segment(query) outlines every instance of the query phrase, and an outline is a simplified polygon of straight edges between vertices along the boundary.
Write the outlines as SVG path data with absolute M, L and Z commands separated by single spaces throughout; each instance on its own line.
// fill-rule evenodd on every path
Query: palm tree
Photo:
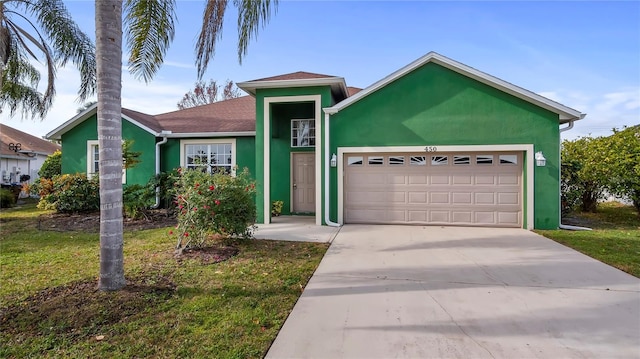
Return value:
M 100 166 L 100 245 L 101 249 L 99 289 L 104 290 L 119 290 L 125 285 L 123 260 L 122 194 L 121 80 L 123 5 L 122 0 L 96 0 L 96 41 L 98 100 L 98 127 Z M 174 36 L 175 0 L 124 0 L 126 36 L 129 53 L 129 70 L 137 77 L 149 82 L 163 63 L 164 56 Z M 202 77 L 215 51 L 216 42 L 220 37 L 227 0 L 209 0 L 205 6 L 202 29 L 196 46 L 198 77 Z M 267 22 L 276 0 L 234 0 L 234 5 L 239 9 L 238 26 L 239 37 L 238 50 L 239 62 L 246 54 L 249 40 L 257 34 L 258 26 Z
M 51 106 L 55 91 L 54 83 L 56 72 L 56 66 L 64 66 L 69 60 L 80 69 L 81 82 L 79 93 L 80 100 L 84 100 L 95 92 L 95 48 L 90 38 L 82 32 L 70 16 L 62 0 L 0 0 L 0 110 L 7 106 L 12 117 L 17 112 L 22 112 L 23 117 L 38 117 L 43 118 Z M 42 94 L 37 88 L 41 75 L 37 68 L 30 62 L 34 60 L 45 62 L 47 70 L 47 86 Z

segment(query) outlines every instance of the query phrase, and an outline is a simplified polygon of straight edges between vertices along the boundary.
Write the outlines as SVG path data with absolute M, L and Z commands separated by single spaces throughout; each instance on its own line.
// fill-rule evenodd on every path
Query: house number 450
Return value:
M 426 152 L 437 152 L 437 147 L 435 146 L 426 146 L 425 149 Z

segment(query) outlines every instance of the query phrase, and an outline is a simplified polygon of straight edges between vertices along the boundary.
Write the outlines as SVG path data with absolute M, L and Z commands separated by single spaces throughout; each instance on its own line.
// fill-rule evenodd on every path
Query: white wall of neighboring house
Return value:
M 4 156 L 0 157 L 0 179 L 1 183 L 6 184 L 19 183 L 20 176 L 25 174 L 30 176 L 29 184 L 32 184 L 38 177 L 38 173 L 47 156 L 41 154 L 37 154 L 33 157 L 21 156 Z

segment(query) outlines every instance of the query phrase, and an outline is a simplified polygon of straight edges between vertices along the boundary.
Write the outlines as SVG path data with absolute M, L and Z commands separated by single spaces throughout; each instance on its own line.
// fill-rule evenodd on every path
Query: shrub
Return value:
M 271 210 L 271 214 L 276 217 L 281 215 L 284 202 L 280 200 L 277 200 L 272 202 Z
M 51 188 L 46 187 L 46 191 L 42 189 L 44 182 L 47 186 L 49 183 L 45 180 L 40 181 L 39 190 L 41 197 L 38 207 L 46 209 L 54 209 L 59 212 L 63 212 L 68 213 L 94 211 L 99 209 L 99 181 L 97 176 L 88 180 L 85 174 L 76 174 L 72 175 L 66 174 L 64 175 L 56 176 L 51 179 Z
M 10 208 L 14 206 L 15 204 L 15 197 L 12 191 L 8 189 L 2 188 L 0 190 L 0 208 Z
M 129 218 L 136 219 L 143 217 L 146 217 L 146 211 L 155 203 L 155 187 L 151 181 L 148 185 L 144 186 L 137 184 L 125 186 L 123 190 L 123 197 L 124 215 Z
M 47 157 L 40 169 L 38 173 L 39 177 L 44 178 L 50 179 L 56 176 L 61 175 L 61 170 L 62 160 L 61 155 L 62 155 L 59 149 L 52 154 Z
M 178 207 L 178 223 L 175 234 L 177 238 L 176 251 L 180 254 L 185 248 L 202 246 L 210 235 L 215 234 L 231 237 L 251 238 L 253 234 L 256 211 L 254 199 L 255 185 L 249 177 L 249 173 L 246 169 L 235 177 L 222 173 L 217 173 L 212 175 L 196 170 L 181 171 L 176 184 L 176 203 Z

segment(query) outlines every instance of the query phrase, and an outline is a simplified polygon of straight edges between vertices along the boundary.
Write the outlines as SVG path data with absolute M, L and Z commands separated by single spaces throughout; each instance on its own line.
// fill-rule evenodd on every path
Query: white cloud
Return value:
M 563 133 L 563 138 L 568 139 L 573 139 L 582 136 L 605 136 L 610 135 L 613 128 L 621 128 L 625 126 L 635 125 L 640 123 L 640 88 L 634 88 L 628 87 L 605 93 L 587 93 L 576 91 L 565 91 L 558 90 L 539 93 L 542 95 L 587 114 L 587 116 L 582 120 L 575 122 L 575 127 L 571 130 Z

